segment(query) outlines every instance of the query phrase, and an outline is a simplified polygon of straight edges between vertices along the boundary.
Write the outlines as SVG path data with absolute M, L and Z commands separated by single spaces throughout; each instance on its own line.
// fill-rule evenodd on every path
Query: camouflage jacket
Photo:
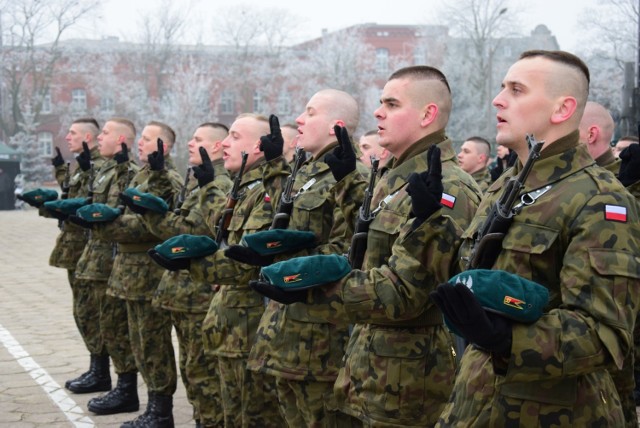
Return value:
M 87 280 L 108 281 L 112 269 L 115 250 L 115 245 L 110 241 L 105 240 L 95 235 L 94 230 L 89 230 L 89 239 L 78 262 L 75 275 L 78 279 Z M 107 204 L 114 207 L 120 204 L 116 196 L 127 187 L 129 174 L 118 174 L 118 171 L 138 171 L 138 166 L 131 160 L 118 166 L 113 158 L 105 161 L 95 175 L 93 182 L 93 202 Z
M 204 328 L 210 330 L 211 346 L 208 350 L 216 355 L 232 358 L 246 358 L 254 341 L 259 321 L 264 309 L 263 297 L 248 287 L 248 281 L 258 278 L 259 268 L 239 263 L 224 256 L 224 249 L 219 249 L 216 253 L 205 258 L 191 260 L 191 275 L 194 280 L 213 284 L 218 291 L 214 295 L 204 322 Z M 280 167 L 266 170 L 263 161 L 253 165 L 243 176 L 240 188 L 241 198 L 237 201 L 229 227 L 228 245 L 239 244 L 244 234 L 253 233 L 270 228 L 273 214 L 271 196 L 266 192 L 264 183 L 276 179 L 279 183 L 272 188 L 282 189 L 286 180 L 287 168 L 284 158 L 278 158 Z
M 302 304 L 283 305 L 270 300 L 261 319 L 256 341 L 252 348 L 247 365 L 249 369 L 262 371 L 271 375 L 298 380 L 335 381 L 338 370 L 348 338 L 348 329 L 346 325 L 337 326 L 322 319 L 308 317 Z M 325 155 L 338 145 L 336 141 L 326 147 L 317 157 L 306 161 L 300 169 L 293 187 L 294 201 L 289 228 L 315 232 L 319 245 L 311 251 L 316 254 L 344 254 L 348 249 L 350 239 L 354 232 L 355 215 L 362 200 L 363 193 L 362 189 L 366 184 L 364 180 L 352 180 L 348 191 L 352 195 L 349 206 L 343 211 L 336 201 L 335 188 L 336 182 L 329 167 L 324 161 Z M 312 252 L 306 251 L 285 257 L 308 255 Z
M 141 216 L 126 208 L 121 216 L 117 217 L 114 221 L 96 227 L 96 234 L 100 237 L 116 244 L 116 254 L 108 285 L 107 294 L 116 297 L 124 299 L 142 301 L 151 299 L 165 270 L 155 263 L 147 254 L 148 250 L 162 241 L 148 230 Z M 157 194 L 169 204 L 169 209 L 173 207 L 174 196 L 179 192 L 182 180 L 175 168 L 171 158 L 165 160 L 166 165 L 164 174 L 167 178 L 163 185 L 156 188 Z M 135 187 L 144 192 L 148 192 L 148 180 L 151 172 L 149 165 L 144 165 L 131 179 L 125 187 Z M 110 200 L 119 202 L 119 195 L 122 190 L 115 192 L 110 191 Z M 123 174 L 130 175 L 130 171 L 122 171 Z
M 88 239 L 88 232 L 84 229 L 70 222 L 62 222 L 61 227 L 61 233 L 57 236 L 56 244 L 50 256 L 49 263 L 52 266 L 58 267 L 70 270 L 74 270 L 86 244 Z M 90 171 L 83 171 L 76 166 L 74 170 L 70 175 L 69 184 L 69 198 L 87 197 L 89 190 L 88 183 L 91 174 Z M 56 178 L 62 188 L 66 176 L 66 172 L 69 166 L 65 164 L 55 168 L 55 172 Z M 95 170 L 99 170 L 104 160 L 99 154 L 98 148 L 94 147 L 91 151 L 91 156 Z M 49 216 L 48 213 L 44 216 Z
M 490 174 L 488 168 L 483 168 L 476 172 L 471 175 L 480 188 L 481 192 L 485 192 L 492 183 L 491 175 Z
M 213 236 L 214 232 L 208 228 L 206 218 L 212 218 L 212 222 L 218 218 L 226 202 L 226 196 L 232 185 L 228 172 L 224 168 L 222 160 L 213 161 L 215 180 L 201 190 L 206 199 L 201 199 L 197 179 L 191 178 L 187 187 L 187 195 L 184 202 L 177 213 L 170 211 L 163 215 L 149 211 L 142 218 L 149 230 L 163 240 L 179 234 L 208 235 Z M 154 305 L 173 311 L 196 313 L 207 313 L 213 293 L 211 284 L 203 281 L 197 281 L 192 278 L 188 270 L 168 271 L 164 273 L 153 298 Z M 152 175 L 149 181 L 149 189 L 152 193 L 164 178 Z
M 544 148 L 525 184 L 523 194 L 550 185 L 550 189 L 530 205 L 523 206 L 506 235 L 494 267 L 522 276 L 549 288 L 550 299 L 543 316 L 532 324 L 513 323 L 511 356 L 505 360 L 469 346 L 463 357 L 450 402 L 441 416 L 439 426 L 624 426 L 624 421 L 617 394 L 609 372 L 622 366 L 624 358 L 633 346 L 631 332 L 640 301 L 640 266 L 638 209 L 635 201 L 611 173 L 595 165 L 586 148 L 578 142 L 576 131 Z M 483 223 L 490 208 L 500 196 L 504 181 L 520 171 L 519 164 L 506 173 L 489 188 L 470 227 L 464 232 L 459 261 L 464 264 L 471 251 L 474 234 Z

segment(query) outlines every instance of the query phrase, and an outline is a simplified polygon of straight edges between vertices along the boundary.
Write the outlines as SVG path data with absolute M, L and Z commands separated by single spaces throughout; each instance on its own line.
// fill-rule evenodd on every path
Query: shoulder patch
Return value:
M 627 220 L 627 208 L 623 206 L 614 205 L 610 205 L 606 204 L 605 207 L 605 219 L 611 221 L 626 222 Z
M 452 195 L 443 192 L 442 195 L 440 203 L 444 206 L 449 207 L 447 208 L 453 209 L 455 204 L 456 198 Z

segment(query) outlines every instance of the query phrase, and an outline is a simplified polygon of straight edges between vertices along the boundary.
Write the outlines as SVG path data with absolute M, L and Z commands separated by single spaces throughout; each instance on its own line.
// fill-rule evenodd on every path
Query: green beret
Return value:
M 53 201 L 45 202 L 44 207 L 49 211 L 61 213 L 65 215 L 71 215 L 75 214 L 78 209 L 84 206 L 89 202 L 89 198 L 72 198 L 68 199 L 62 199 Z
M 168 239 L 162 243 L 155 246 L 155 251 L 167 260 L 198 258 L 204 257 L 214 253 L 218 250 L 218 245 L 213 239 L 208 236 L 202 235 L 197 235 L 181 234 Z
M 301 250 L 307 248 L 312 248 L 316 246 L 316 237 L 314 233 L 309 231 L 303 231 L 284 229 L 273 229 L 262 231 L 246 235 L 243 238 L 247 246 L 261 255 L 272 255 Z
M 451 278 L 449 282 L 453 284 L 461 283 L 467 286 L 474 294 L 484 309 L 504 316 L 515 321 L 523 323 L 533 323 L 541 317 L 549 299 L 549 292 L 546 287 L 514 274 L 500 270 L 477 269 L 463 272 Z
M 343 256 L 335 254 L 329 255 L 317 255 L 294 258 L 267 266 L 261 269 L 262 276 L 272 284 L 283 289 L 304 289 L 337 281 L 347 275 L 351 270 L 348 260 Z
M 80 208 L 76 211 L 76 215 L 87 222 L 91 223 L 108 222 L 112 221 L 120 215 L 122 211 L 118 208 L 113 208 L 105 204 L 99 203 L 94 203 L 92 204 L 86 205 Z
M 38 188 L 33 190 L 22 193 L 19 198 L 27 203 L 32 206 L 39 207 L 46 202 L 56 200 L 58 197 L 58 193 L 54 190 L 42 188 Z
M 169 208 L 167 203 L 161 198 L 150 193 L 141 192 L 139 189 L 132 187 L 133 188 L 128 188 L 123 192 L 124 198 L 129 198 L 132 204 L 158 213 L 163 214 L 167 212 Z

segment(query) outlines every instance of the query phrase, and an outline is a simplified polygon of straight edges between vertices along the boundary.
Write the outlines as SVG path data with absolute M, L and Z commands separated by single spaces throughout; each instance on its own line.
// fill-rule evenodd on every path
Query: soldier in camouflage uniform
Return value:
M 480 188 L 483 193 L 492 183 L 492 179 L 488 169 L 488 165 L 490 160 L 491 147 L 489 142 L 484 138 L 477 136 L 473 136 L 464 141 L 458 154 L 457 159 L 461 168 L 472 176 Z
M 107 350 L 113 362 L 118 379 L 116 388 L 103 396 L 91 399 L 88 404 L 88 409 L 99 414 L 107 414 L 136 411 L 139 407 L 136 383 L 137 371 L 134 358 L 130 348 L 128 335 L 118 335 L 122 330 L 122 325 L 127 326 L 126 309 L 118 300 L 105 294 L 113 265 L 115 244 L 103 236 L 99 236 L 89 229 L 90 238 L 77 265 L 76 277 L 83 281 L 83 285 L 94 289 L 100 304 L 99 316 L 100 330 Z M 128 158 L 127 149 L 133 144 L 136 133 L 133 123 L 123 118 L 112 118 L 105 123 L 98 137 L 99 152 L 105 161 L 100 169 L 96 171 L 92 185 L 93 191 L 93 202 L 107 204 L 113 207 L 120 205 L 116 195 L 127 187 L 133 172 L 139 168 Z
M 167 311 L 176 330 L 180 350 L 179 367 L 188 398 L 194 409 L 194 418 L 200 427 L 218 427 L 224 424 L 217 359 L 210 354 L 205 353 L 202 335 L 202 324 L 213 296 L 211 284 L 191 278 L 188 270 L 167 271 L 163 275 L 153 299 L 153 304 Z M 228 133 L 228 127 L 218 123 L 204 123 L 197 128 L 188 144 L 189 164 L 194 166 L 194 177 L 187 183 L 185 199 L 177 212 L 169 211 L 163 215 L 148 210 L 142 218 L 149 230 L 163 240 L 179 234 L 210 235 L 215 233 L 207 227 L 217 220 L 226 202 L 226 195 L 231 188 L 231 180 L 223 164 L 221 143 Z M 151 173 L 148 183 L 149 191 L 156 194 L 158 188 L 166 187 L 167 174 L 163 171 Z M 201 154 L 199 148 L 206 150 L 205 160 Z
M 470 257 L 476 232 L 484 222 L 489 210 L 501 194 L 506 180 L 519 173 L 529 151 L 525 137 L 529 133 L 546 142 L 524 185 L 523 194 L 529 195 L 505 235 L 492 268 L 513 273 L 547 287 L 551 296 L 543 316 L 531 324 L 518 323 L 484 311 L 472 293 L 462 284 L 443 284 L 431 295 L 445 315 L 471 344 L 463 356 L 450 401 L 437 424 L 442 427 L 624 426 L 624 415 L 610 372 L 620 369 L 633 346 L 632 331 L 640 300 L 638 281 L 640 276 L 638 239 L 640 235 L 636 202 L 611 173 L 595 165 L 585 146 L 579 143 L 578 127 L 588 95 L 590 71 L 578 57 L 562 51 L 528 51 L 511 67 L 503 81 L 503 88 L 493 101 L 498 110 L 497 141 L 518 153 L 520 162 L 501 176 L 488 190 L 470 227 L 464 232 L 459 263 L 464 270 Z
M 397 70 L 390 78 L 383 90 L 380 107 L 374 113 L 377 119 L 381 146 L 390 151 L 393 156 L 388 169 L 376 186 L 371 206 L 379 211 L 369 227 L 363 270 L 354 270 L 340 282 L 312 291 L 306 307 L 309 316 L 340 322 L 353 322 L 354 327 L 334 389 L 335 401 L 331 407 L 351 416 L 351 426 L 428 426 L 434 424 L 447 401 L 455 374 L 455 355 L 452 338 L 443 325 L 441 313 L 428 302 L 428 292 L 440 282 L 439 278 L 449 278 L 451 262 L 455 258 L 456 241 L 473 216 L 480 199 L 480 191 L 472 178 L 458 167 L 452 143 L 444 133 L 451 109 L 451 95 L 445 76 L 438 70 L 425 65 Z M 414 227 L 420 202 L 413 202 L 407 188 L 417 186 L 409 183 L 413 173 L 427 170 L 430 147 L 438 147 L 441 153 L 442 186 L 433 210 L 428 210 L 420 216 L 422 222 L 435 212 L 439 213 L 419 235 L 419 242 L 427 244 L 419 254 L 419 263 L 408 265 L 393 250 Z M 337 184 L 338 188 L 357 176 L 355 172 Z M 424 196 L 415 199 L 426 201 Z
M 275 377 L 279 407 L 289 426 L 293 427 L 302 426 L 315 427 L 336 425 L 335 414 L 327 415 L 325 411 L 325 397 L 330 397 L 348 338 L 348 324 L 337 325 L 329 323 L 325 320 L 306 316 L 303 305 L 284 305 L 270 300 L 262 316 L 255 341 L 249 355 L 248 368 Z M 352 180 L 344 191 L 350 196 L 342 208 L 336 202 L 337 196 L 334 191 L 337 179 L 341 179 L 340 175 L 334 177 L 330 165 L 330 157 L 339 144 L 333 126 L 345 127 L 352 133 L 358 125 L 359 111 L 356 100 L 350 95 L 342 91 L 327 89 L 314 94 L 307 104 L 304 112 L 296 119 L 299 134 L 298 145 L 312 156 L 300 168 L 293 186 L 294 202 L 288 229 L 315 232 L 318 245 L 313 250 L 295 253 L 295 256 L 314 254 L 343 254 L 347 252 L 350 239 L 354 231 L 355 217 L 362 200 L 365 181 Z M 348 138 L 343 142 L 353 154 L 352 164 L 339 174 L 345 176 L 356 166 L 355 154 L 351 148 L 352 143 Z M 256 254 L 251 258 L 257 265 L 261 257 Z M 277 260 L 284 260 L 294 255 L 279 256 Z M 367 173 L 365 168 L 360 164 L 363 174 Z M 270 193 L 275 193 L 275 189 L 266 189 Z
M 72 290 L 73 314 L 77 327 L 90 354 L 90 369 L 78 377 L 67 381 L 64 386 L 71 390 L 87 392 L 107 391 L 111 389 L 111 381 L 109 371 L 109 357 L 105 349 L 99 327 L 99 306 L 94 287 L 80 286 L 75 276 L 76 265 L 88 240 L 88 233 L 82 228 L 68 221 L 60 222 L 61 230 L 49 260 L 51 266 L 67 269 L 69 282 Z M 88 196 L 91 162 L 97 170 L 103 162 L 96 145 L 99 126 L 94 118 L 82 118 L 73 121 L 65 138 L 70 151 L 82 158 L 71 172 L 70 165 L 65 163 L 57 147 L 57 155 L 52 161 L 55 171 L 55 177 L 68 198 L 79 198 Z M 84 153 L 83 142 L 85 142 L 89 151 Z M 98 375 L 102 369 L 102 376 Z
M 133 421 L 125 423 L 122 427 L 156 426 L 173 427 L 172 398 L 176 388 L 177 378 L 171 335 L 171 324 L 169 314 L 151 305 L 151 299 L 164 271 L 149 258 L 147 251 L 162 241 L 150 232 L 137 214 L 125 209 L 122 215 L 111 222 L 97 226 L 94 233 L 116 244 L 116 253 L 107 291 L 107 295 L 118 300 L 117 304 L 126 306 L 122 312 L 127 315 L 127 324 L 118 323 L 113 326 L 124 330 L 113 334 L 124 339 L 128 335 L 136 365 L 146 384 L 149 398 L 145 412 Z M 155 172 L 166 174 L 165 186 L 155 188 L 157 196 L 168 202 L 170 209 L 173 204 L 174 197 L 179 192 L 182 180 L 175 168 L 169 154 L 175 140 L 175 134 L 172 128 L 161 122 L 151 121 L 144 128 L 138 141 L 138 157 L 143 166 L 129 181 L 127 187 L 134 187 L 143 192 L 147 192 L 149 175 Z M 111 188 L 109 200 L 118 200 L 120 189 Z
M 221 391 L 226 427 L 256 426 L 265 427 L 281 427 L 284 423 L 275 404 L 276 396 L 272 379 L 260 373 L 253 373 L 245 367 L 251 346 L 254 342 L 259 321 L 264 309 L 263 297 L 248 287 L 248 282 L 258 276 L 258 268 L 233 261 L 224 255 L 224 250 L 220 249 L 210 257 L 192 260 L 190 271 L 194 281 L 203 281 L 213 285 L 215 293 L 203 324 L 205 350 L 218 358 L 220 370 Z M 234 207 L 229 229 L 228 244 L 240 244 L 243 235 L 268 229 L 271 224 L 273 213 L 271 198 L 278 200 L 280 194 L 270 195 L 265 191 L 271 180 L 279 181 L 272 188 L 282 189 L 286 178 L 286 164 L 282 156 L 282 145 L 273 162 L 280 162 L 280 168 L 271 168 L 269 172 L 265 170 L 265 156 L 261 150 L 260 136 L 270 133 L 267 118 L 251 114 L 242 114 L 231 125 L 229 135 L 223 142 L 225 168 L 234 174 L 240 170 L 242 150 L 248 152 L 248 160 L 240 187 L 241 196 Z

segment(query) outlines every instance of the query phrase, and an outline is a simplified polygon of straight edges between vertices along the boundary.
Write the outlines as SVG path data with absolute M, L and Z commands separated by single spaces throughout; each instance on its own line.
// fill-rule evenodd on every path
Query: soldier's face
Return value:
M 212 157 L 213 149 L 216 141 L 210 133 L 211 128 L 205 127 L 199 127 L 194 133 L 193 137 L 188 143 L 188 149 L 189 157 L 188 161 L 189 165 L 202 165 L 202 159 L 198 149 L 203 146 L 207 151 L 211 159 Z
M 100 155 L 107 158 L 112 158 L 117 152 L 121 151 L 121 143 L 125 141 L 125 137 L 120 133 L 118 124 L 114 122 L 106 122 L 101 132 L 97 137 Z
M 256 119 L 249 117 L 245 117 L 236 120 L 230 127 L 229 134 L 222 142 L 224 166 L 226 169 L 234 173 L 240 170 L 242 157 L 240 152 L 246 151 L 249 155 L 247 166 L 251 165 L 255 155 L 256 148 L 259 147 L 260 136 L 269 132 L 268 125 L 262 126 Z M 266 127 L 266 133 L 264 128 Z
M 379 140 L 379 144 L 397 158 L 409 147 L 421 138 L 421 127 L 422 113 L 421 109 L 416 107 L 412 101 L 411 95 L 413 87 L 412 81 L 403 78 L 389 80 L 385 85 L 380 101 L 380 107 L 373 112 L 377 120 Z
M 550 70 L 553 65 L 550 60 L 538 57 L 521 59 L 509 69 L 502 83 L 502 89 L 494 99 L 493 104 L 497 109 L 497 132 L 496 139 L 497 143 L 512 149 L 526 144 L 526 135 L 531 133 L 539 140 L 543 140 L 549 128 L 551 116 L 555 108 L 554 103 L 555 99 L 548 95 L 546 82 L 553 77 Z
M 306 151 L 314 155 L 320 152 L 331 140 L 337 139 L 332 137 L 335 120 L 332 120 L 329 115 L 330 104 L 330 100 L 325 94 L 315 94 L 306 105 L 305 110 L 296 120 L 299 135 L 297 143 Z
M 69 150 L 73 153 L 80 153 L 83 149 L 82 144 L 84 136 L 80 124 L 72 124 L 65 138 L 68 145 Z
M 366 167 L 371 167 L 371 156 L 375 156 L 380 159 L 380 154 L 383 149 L 382 149 L 378 143 L 379 135 L 370 135 L 368 136 L 362 136 L 359 141 L 359 147 L 362 154 L 360 159 Z
M 157 141 L 160 136 L 161 130 L 158 126 L 153 125 L 149 126 L 145 126 L 138 141 L 138 155 L 140 162 L 147 163 L 148 159 L 148 155 L 152 153 L 157 150 Z
M 485 158 L 482 154 L 478 152 L 476 144 L 470 141 L 465 141 L 461 147 L 461 149 L 457 156 L 458 162 L 461 168 L 467 173 L 471 174 L 481 169 L 485 166 Z

